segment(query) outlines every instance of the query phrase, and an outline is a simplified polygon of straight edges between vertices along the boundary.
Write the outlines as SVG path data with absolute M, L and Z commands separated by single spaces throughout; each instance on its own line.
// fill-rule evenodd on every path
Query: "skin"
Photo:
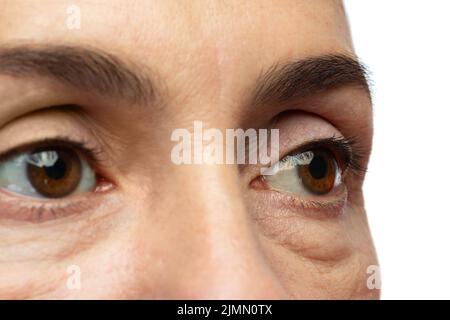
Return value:
M 285 195 L 253 187 L 251 181 L 260 174 L 258 166 L 212 165 L 173 165 L 169 155 L 174 144 L 169 137 L 175 128 L 191 128 L 195 119 L 212 128 L 266 128 L 280 112 L 292 110 L 278 120 L 282 155 L 311 140 L 335 135 L 358 136 L 361 147 L 370 152 L 372 133 L 371 101 L 367 94 L 358 88 L 344 87 L 328 90 L 285 106 L 275 105 L 259 108 L 246 105 L 247 95 L 261 71 L 279 61 L 287 61 L 325 54 L 354 53 L 342 3 L 335 1 L 187 1 L 77 1 L 82 13 L 81 30 L 71 30 L 65 27 L 67 1 L 4 1 L 0 2 L 0 45 L 21 43 L 85 45 L 100 48 L 153 71 L 161 92 L 161 100 L 138 108 L 127 102 L 66 87 L 54 81 L 37 77 L 24 79 L 0 74 L 0 153 L 37 138 L 64 136 L 76 137 L 102 147 L 107 164 L 104 171 L 114 187 L 106 193 L 86 196 L 84 202 L 89 207 L 67 216 L 38 223 L 1 217 L 15 202 L 0 201 L 0 298 L 22 298 L 194 299 L 349 299 L 379 298 L 379 291 L 367 288 L 367 267 L 378 264 L 365 213 L 362 189 L 364 175 L 348 175 L 345 180 L 349 199 L 338 217 L 314 214 L 303 208 L 287 208 Z M 81 290 L 69 290 L 67 268 L 75 264 L 81 271 Z M 75 103 L 84 106 L 79 113 L 42 108 L 61 103 Z M 361 162 L 369 162 L 367 154 Z

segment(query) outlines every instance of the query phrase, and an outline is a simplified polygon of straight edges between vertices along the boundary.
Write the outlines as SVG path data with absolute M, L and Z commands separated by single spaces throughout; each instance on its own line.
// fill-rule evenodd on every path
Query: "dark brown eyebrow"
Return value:
M 88 92 L 92 92 L 112 97 L 117 97 L 138 104 L 150 103 L 155 97 L 155 88 L 147 73 L 142 71 L 142 67 L 133 66 L 130 62 L 125 62 L 113 55 L 98 49 L 74 46 L 51 45 L 29 46 L 24 45 L 10 47 L 0 46 L 0 73 L 18 77 L 25 77 L 36 76 L 53 78 L 63 83 Z
M 325 56 L 312 57 L 284 64 L 275 64 L 270 68 L 262 73 L 258 79 L 253 98 L 253 105 L 267 104 L 272 103 L 284 103 L 307 97 L 323 91 L 342 86 L 350 85 L 360 87 L 370 96 L 369 84 L 366 68 L 356 59 L 346 55 L 323 55 Z

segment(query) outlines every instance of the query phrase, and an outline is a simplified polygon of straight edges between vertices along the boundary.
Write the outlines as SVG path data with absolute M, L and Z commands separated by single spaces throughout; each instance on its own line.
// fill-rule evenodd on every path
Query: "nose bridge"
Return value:
M 177 212 L 166 213 L 181 215 L 179 222 L 184 221 L 180 231 L 184 234 L 182 243 L 178 247 L 172 263 L 177 264 L 172 278 L 169 292 L 178 298 L 279 298 L 282 291 L 265 259 L 263 254 L 259 247 L 258 242 L 247 213 L 239 185 L 237 169 L 230 166 L 213 166 L 194 166 L 190 168 L 183 168 L 184 174 L 179 175 L 178 185 L 183 186 L 183 198 L 177 198 L 175 206 Z

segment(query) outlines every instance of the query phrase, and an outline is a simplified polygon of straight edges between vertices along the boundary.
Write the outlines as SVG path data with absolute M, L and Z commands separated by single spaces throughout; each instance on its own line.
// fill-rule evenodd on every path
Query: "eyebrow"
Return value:
M 356 59 L 347 55 L 322 55 L 324 56 L 312 57 L 284 64 L 275 64 L 265 71 L 261 73 L 257 81 L 252 101 L 254 105 L 263 105 L 273 103 L 285 103 L 310 96 L 331 89 L 344 86 L 353 86 L 361 88 L 371 98 L 368 76 L 365 66 Z
M 154 84 L 148 75 L 149 71 L 144 73 L 142 65 L 138 67 L 126 62 L 111 54 L 98 49 L 73 46 L 50 45 L 34 46 L 23 46 L 0 47 L 0 74 L 22 77 L 34 77 L 38 76 L 52 78 L 63 83 L 84 91 L 96 93 L 101 95 L 117 97 L 138 104 L 145 104 L 153 101 L 156 95 Z

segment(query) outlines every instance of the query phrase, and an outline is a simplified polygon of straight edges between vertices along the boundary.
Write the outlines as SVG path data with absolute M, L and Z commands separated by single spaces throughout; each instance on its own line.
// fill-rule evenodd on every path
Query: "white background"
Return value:
M 374 103 L 375 125 L 374 150 L 364 188 L 369 219 L 381 266 L 383 299 L 450 299 L 450 104 L 449 100 L 450 86 L 450 1 L 442 0 L 421 1 L 403 0 L 345 0 L 357 54 L 370 69 L 374 83 Z

